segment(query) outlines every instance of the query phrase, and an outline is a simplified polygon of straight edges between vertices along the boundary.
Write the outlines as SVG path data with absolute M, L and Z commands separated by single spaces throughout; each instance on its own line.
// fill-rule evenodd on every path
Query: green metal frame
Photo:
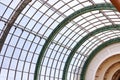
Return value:
M 89 56 L 85 62 L 83 66 L 82 73 L 81 71 L 82 75 L 81 73 L 81 79 L 79 80 L 85 80 L 85 76 L 88 66 L 89 65 L 91 61 L 97 53 L 106 47 L 112 44 L 120 42 L 120 37 L 116 38 L 115 38 L 107 41 L 102 44 L 95 49 L 94 50 Z
M 35 80 L 37 80 L 40 68 L 40 65 L 42 61 L 44 54 L 47 48 L 51 42 L 61 29 L 65 28 L 63 27 L 65 26 L 71 21 L 77 17 L 83 14 L 91 11 L 100 10 L 116 10 L 112 4 L 96 4 L 98 5 L 90 6 L 86 7 L 79 10 L 75 12 L 63 20 L 53 31 L 48 38 L 43 46 L 43 47 L 38 58 L 35 70 L 34 79 Z M 63 76 L 64 77 L 63 80 L 65 80 L 67 79 Z
M 102 32 L 110 30 L 120 30 L 120 25 L 109 25 L 111 26 L 107 26 L 99 28 L 91 32 L 82 38 L 75 46 L 72 50 L 69 56 L 68 57 L 66 62 L 65 65 L 63 73 L 63 80 L 67 80 L 67 75 L 70 63 L 75 53 L 84 42 L 93 36 L 94 36 L 99 33 Z

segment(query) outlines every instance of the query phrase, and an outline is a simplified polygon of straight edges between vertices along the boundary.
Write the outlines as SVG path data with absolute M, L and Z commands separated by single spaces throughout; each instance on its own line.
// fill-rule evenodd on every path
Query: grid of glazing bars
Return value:
M 62 21 L 72 13 L 85 7 L 95 5 L 100 3 L 104 3 L 106 4 L 111 2 L 108 0 L 32 0 L 21 12 L 11 27 L 3 46 L 2 45 L 0 56 L 0 79 L 3 80 L 34 80 L 34 77 L 37 61 L 44 44 L 52 32 L 57 26 Z M 40 70 L 38 76 L 38 80 L 62 80 L 62 78 L 66 61 L 70 53 L 78 42 L 80 40 L 86 35 L 90 33 L 90 32 L 94 30 L 105 26 L 114 25 L 119 25 L 120 20 L 120 16 L 119 12 L 111 10 L 95 10 L 97 11 L 92 11 L 84 14 L 78 17 L 71 21 L 62 29 L 58 32 L 54 38 L 50 43 L 45 52 L 40 65 Z M 79 80 L 80 74 L 81 74 L 81 70 L 85 61 L 89 55 L 96 47 L 104 42 L 113 38 L 119 37 L 120 31 L 118 30 L 110 30 L 108 31 L 102 32 L 92 37 L 84 42 L 79 48 L 75 54 L 71 62 L 70 61 L 69 69 L 67 73 L 67 80 Z M 0 38 L 4 37 L 2 35 L 5 31 L 5 29 L 10 26 L 6 26 L 12 21 L 11 17 L 15 17 L 13 15 L 17 10 L 20 6 L 20 4 L 25 1 L 23 0 L 0 0 Z

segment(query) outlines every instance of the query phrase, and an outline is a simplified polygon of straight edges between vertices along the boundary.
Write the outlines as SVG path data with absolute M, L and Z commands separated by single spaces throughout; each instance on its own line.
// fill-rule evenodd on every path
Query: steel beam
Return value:
M 1 52 L 3 45 L 6 39 L 8 34 L 14 23 L 20 14 L 23 10 L 32 0 L 24 0 L 16 10 L 10 19 L 10 20 L 6 26 L 6 27 L 0 39 L 0 52 Z
M 42 60 L 46 50 L 50 44 L 51 42 L 54 38 L 60 31 L 61 30 L 70 22 L 77 17 L 88 12 L 98 10 L 117 10 L 111 5 L 113 4 L 96 4 L 98 5 L 90 6 L 86 7 L 79 10 L 70 15 L 61 22 L 53 31 L 48 38 L 43 46 L 43 47 L 38 58 L 37 62 L 34 76 L 34 80 L 37 80 L 38 78 L 40 67 Z M 63 80 L 66 80 L 66 77 L 63 77 Z

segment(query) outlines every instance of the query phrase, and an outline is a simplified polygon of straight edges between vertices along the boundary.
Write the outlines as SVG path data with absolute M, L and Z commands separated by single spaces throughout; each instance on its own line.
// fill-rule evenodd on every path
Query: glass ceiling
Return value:
M 91 52 L 100 45 L 107 41 L 111 39 L 120 37 L 120 30 L 118 29 L 111 29 L 115 27 L 115 26 L 119 26 L 120 18 L 120 14 L 112 5 L 109 0 L 0 0 L 0 56 L 0 79 L 3 80 L 80 80 L 80 77 L 82 69 L 86 59 L 87 59 Z M 92 31 L 94 31 L 94 36 L 93 34 L 89 35 Z M 101 31 L 100 31 L 96 29 L 102 28 Z M 103 6 L 98 6 L 97 8 L 97 5 L 105 5 Z M 112 28 L 108 29 L 106 28 L 108 27 L 112 27 Z M 88 35 L 86 39 L 84 36 Z M 72 17 L 75 16 L 77 17 Z

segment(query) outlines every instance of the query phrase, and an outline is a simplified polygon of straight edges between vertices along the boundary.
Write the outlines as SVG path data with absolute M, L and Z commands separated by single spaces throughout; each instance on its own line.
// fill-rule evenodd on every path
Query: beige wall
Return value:
M 104 78 L 105 73 L 108 69 L 109 67 L 116 63 L 120 61 L 120 58 L 119 60 L 117 56 L 113 58 L 110 60 L 105 60 L 107 59 L 114 55 L 120 54 L 120 43 L 116 43 L 118 44 L 114 44 L 107 47 L 102 50 L 98 53 L 97 54 L 93 59 L 88 67 L 86 74 L 85 80 L 103 80 Z M 105 66 L 106 65 L 101 65 L 104 67 L 100 67 L 100 65 L 103 63 L 107 65 Z M 102 72 L 103 70 L 103 74 L 99 73 L 100 70 Z M 99 78 L 94 77 L 96 76 L 99 76 Z
M 112 78 L 115 72 L 118 72 L 116 71 L 120 70 L 120 62 L 118 62 L 116 63 L 109 67 L 109 68 L 105 73 L 104 78 L 107 80 L 112 80 Z
M 95 77 L 95 80 L 112 80 L 112 77 L 115 72 L 120 68 L 119 65 L 120 58 L 120 54 L 118 55 L 116 55 L 111 57 L 107 59 L 101 64 L 97 70 Z M 110 75 L 111 73 L 111 76 L 104 76 L 108 74 L 109 74 Z M 115 71 L 114 69 L 113 71 L 114 67 L 116 67 Z

